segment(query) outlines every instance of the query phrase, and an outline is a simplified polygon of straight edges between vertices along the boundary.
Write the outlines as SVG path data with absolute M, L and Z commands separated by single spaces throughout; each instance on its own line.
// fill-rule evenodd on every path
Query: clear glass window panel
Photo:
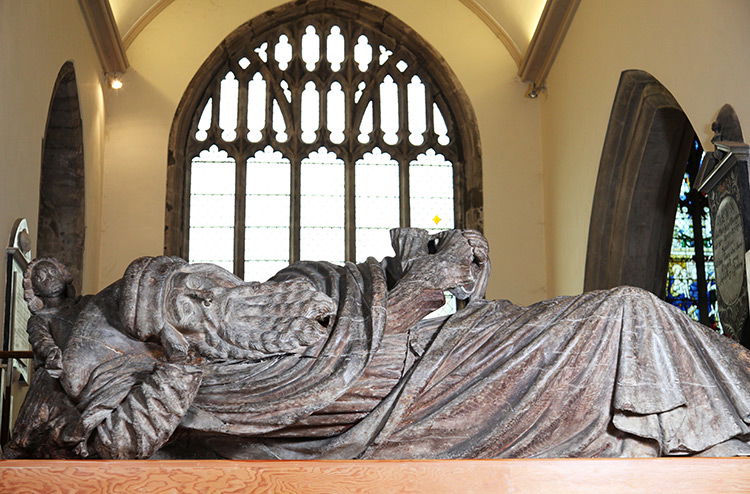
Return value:
M 279 228 L 247 227 L 245 233 L 245 257 L 246 261 L 276 261 L 288 263 L 289 257 L 289 227 Z
M 344 228 L 324 228 L 302 227 L 300 232 L 301 240 L 301 260 L 323 260 L 339 264 L 343 264 L 345 257 L 345 243 Z
M 191 262 L 211 262 L 219 264 L 231 270 L 234 256 L 234 207 L 235 167 L 234 160 L 214 145 L 191 161 L 191 181 L 189 247 L 189 257 Z
M 357 228 L 381 227 L 382 228 L 395 228 L 399 226 L 399 201 L 398 196 L 394 197 L 376 197 L 367 196 L 363 197 L 356 197 L 356 222 Z
M 232 264 L 234 257 L 234 228 L 216 227 L 191 227 L 189 232 L 190 238 L 189 262 L 208 262 L 218 264 L 230 270 L 234 269 Z
M 356 233 L 356 256 L 358 262 L 363 262 L 369 257 L 373 257 L 376 259 L 381 260 L 385 257 L 394 255 L 390 239 L 390 228 L 357 228 Z
M 323 154 L 314 152 L 314 156 L 304 159 L 301 166 L 301 216 L 300 221 L 302 227 L 344 227 L 344 163 L 332 153 Z
M 372 152 L 367 153 L 355 164 L 355 203 L 356 223 L 357 227 L 397 227 L 399 223 L 399 175 L 398 162 L 394 160 L 387 154 L 376 149 Z
M 247 177 L 247 194 L 284 194 L 289 195 L 290 191 L 290 164 L 289 160 L 280 157 L 280 153 L 276 152 L 263 151 L 256 153 L 255 157 L 248 160 Z
M 433 199 L 411 198 L 411 227 L 422 228 L 432 231 L 449 229 L 453 228 L 454 222 L 454 205 L 452 199 Z
M 333 262 L 341 262 L 345 259 L 344 228 L 344 162 L 333 153 L 328 152 L 324 147 L 302 160 L 301 164 L 300 243 L 300 257 L 304 260 L 325 260 Z
M 425 164 L 413 160 L 410 164 L 410 196 L 423 198 L 432 197 L 453 197 L 453 172 L 452 165 L 448 162 L 439 165 Z
M 245 281 L 265 281 L 274 276 L 279 271 L 287 266 L 288 262 L 274 261 L 245 261 Z
M 235 215 L 235 198 L 234 194 L 216 195 L 211 195 L 191 194 L 190 217 L 190 223 L 191 227 L 207 226 L 233 228 Z
M 288 195 L 280 196 L 255 196 L 247 195 L 246 211 L 246 227 L 265 227 L 269 226 L 280 227 L 289 227 L 290 219 L 290 200 Z
M 229 72 L 221 82 L 220 86 L 221 90 L 219 118 L 219 127 L 223 130 L 222 135 L 222 139 L 229 141 L 234 140 L 236 136 L 236 132 L 238 105 L 238 82 L 233 73 Z
M 290 207 L 290 162 L 279 152 L 268 146 L 247 161 L 245 253 L 245 279 L 263 281 L 288 264 L 289 255 Z
M 429 149 L 427 153 L 419 155 L 417 159 L 411 162 L 409 167 L 410 181 L 410 208 L 411 226 L 433 230 L 440 230 L 454 227 L 453 169 L 452 164 L 441 155 Z
M 323 195 L 319 196 L 302 196 L 301 201 L 301 228 L 317 227 L 344 228 L 344 205 L 343 196 L 328 196 Z
M 226 152 L 218 151 L 216 146 L 212 146 L 210 150 L 204 151 L 197 157 L 192 160 L 191 167 L 191 194 L 221 194 L 234 193 L 235 175 L 235 169 L 234 160 L 228 156 Z
M 212 111 L 212 98 L 209 98 L 201 114 L 199 121 L 197 130 L 195 136 L 197 140 L 204 141 L 207 137 L 207 130 L 210 128 Z
M 274 152 L 270 147 L 259 152 L 247 162 L 246 209 L 246 227 L 267 226 L 289 227 L 290 217 L 290 162 L 278 152 Z

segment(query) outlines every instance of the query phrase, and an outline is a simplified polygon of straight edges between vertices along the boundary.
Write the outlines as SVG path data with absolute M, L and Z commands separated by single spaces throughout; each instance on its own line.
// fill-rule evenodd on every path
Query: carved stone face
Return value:
M 56 297 L 62 295 L 66 287 L 65 277 L 56 264 L 51 261 L 41 260 L 34 267 L 31 277 L 32 287 L 35 294 L 39 296 L 47 298 L 52 297 Z
M 231 286 L 205 272 L 182 273 L 173 276 L 166 291 L 164 310 L 165 321 L 183 334 L 195 349 L 206 358 L 260 358 L 265 356 L 303 352 L 308 347 L 324 339 L 332 326 L 336 311 L 336 303 L 305 280 L 257 283 L 239 283 Z

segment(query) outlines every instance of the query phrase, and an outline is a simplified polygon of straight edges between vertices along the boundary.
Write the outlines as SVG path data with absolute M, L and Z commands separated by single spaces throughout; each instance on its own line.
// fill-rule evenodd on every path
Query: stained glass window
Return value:
M 679 200 L 676 213 L 666 284 L 666 300 L 687 313 L 691 318 L 715 329 L 721 331 L 717 307 L 711 226 L 707 199 L 693 187 L 703 153 L 699 142 L 696 137 L 693 144 L 679 193 Z
M 414 50 L 407 41 L 400 42 L 358 19 L 301 9 L 299 17 L 237 36 L 222 46 L 222 63 L 217 65 L 194 101 L 183 148 L 186 190 L 184 207 L 189 213 L 183 227 L 187 232 L 180 253 L 193 262 L 215 262 L 247 280 L 265 280 L 289 263 L 307 259 L 339 263 L 391 256 L 389 228 L 413 226 L 438 231 L 462 226 L 467 190 L 456 188 L 469 182 L 459 126 L 446 94 L 455 94 L 456 90 L 441 86 L 428 70 L 424 51 Z M 450 297 L 447 310 L 456 305 Z

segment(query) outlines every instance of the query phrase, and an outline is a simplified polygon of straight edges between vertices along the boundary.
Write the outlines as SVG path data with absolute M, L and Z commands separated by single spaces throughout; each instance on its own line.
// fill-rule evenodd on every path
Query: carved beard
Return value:
M 226 358 L 257 359 L 277 355 L 304 353 L 309 347 L 325 340 L 331 327 L 336 313 L 336 304 L 330 297 L 315 289 L 307 280 L 293 280 L 281 282 L 244 283 L 234 287 L 213 287 L 207 290 L 189 287 L 195 283 L 186 282 L 184 287 L 174 287 L 166 300 L 166 320 L 187 339 L 190 345 L 200 356 L 212 359 Z

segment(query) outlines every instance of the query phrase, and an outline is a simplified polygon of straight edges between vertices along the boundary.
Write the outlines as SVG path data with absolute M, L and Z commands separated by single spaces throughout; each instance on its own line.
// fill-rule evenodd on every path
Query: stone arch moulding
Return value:
M 375 6 L 356 0 L 303 0 L 288 3 L 259 15 L 230 33 L 208 57 L 189 84 L 177 108 L 169 138 L 167 162 L 167 186 L 165 220 L 165 251 L 167 255 L 187 256 L 189 225 L 189 178 L 187 174 L 190 156 L 186 156 L 187 139 L 199 116 L 197 109 L 206 99 L 217 70 L 223 67 L 231 67 L 244 40 L 275 30 L 308 15 L 326 15 L 375 30 L 392 40 L 394 45 L 404 45 L 406 40 L 411 51 L 430 75 L 434 86 L 431 90 L 436 100 L 443 101 L 450 114 L 445 117 L 453 122 L 458 141 L 459 157 L 454 163 L 454 173 L 456 208 L 456 227 L 483 230 L 481 155 L 479 133 L 473 108 L 458 79 L 448 64 L 436 50 L 416 32 L 394 16 Z
M 670 92 L 650 74 L 639 70 L 627 70 L 622 73 L 614 101 L 603 148 L 593 201 L 589 233 L 584 286 L 585 291 L 628 285 L 644 288 L 663 298 L 665 290 L 664 282 L 668 261 L 679 189 L 685 169 L 691 142 L 695 133 L 686 115 Z
M 41 169 L 37 242 L 36 256 L 41 257 L 55 257 L 68 267 L 79 291 L 82 277 L 85 233 L 85 191 L 83 141 L 82 127 L 76 78 L 73 62 L 67 61 L 60 70 L 52 94 L 44 137 Z

